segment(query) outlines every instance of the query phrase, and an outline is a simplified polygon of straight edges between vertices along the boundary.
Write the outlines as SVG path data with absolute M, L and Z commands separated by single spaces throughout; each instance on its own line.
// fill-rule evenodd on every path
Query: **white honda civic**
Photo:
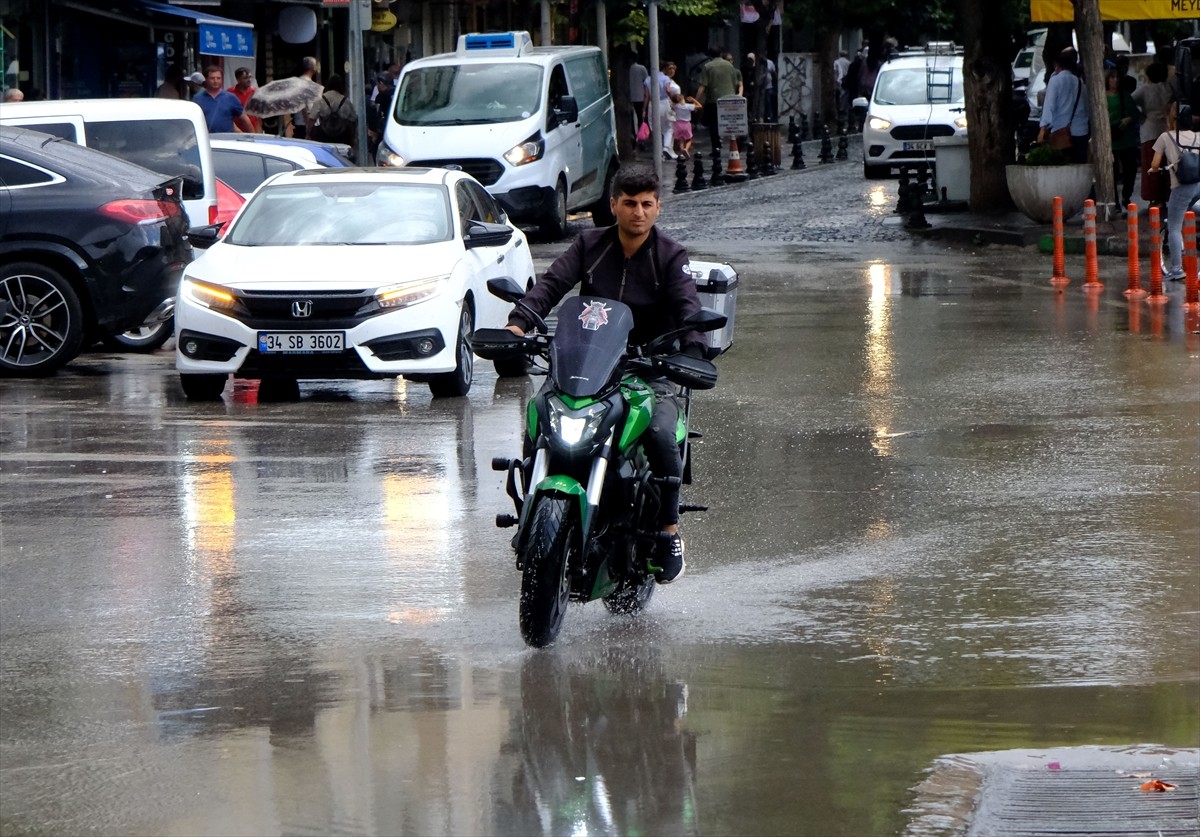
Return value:
M 229 377 L 283 381 L 404 377 L 428 383 L 434 396 L 464 396 L 473 384 L 474 360 L 470 342 L 475 327 L 503 327 L 510 307 L 486 290 L 486 281 L 506 275 L 525 287 L 533 281 L 534 269 L 527 241 L 480 184 L 464 172 L 438 169 L 389 168 L 381 169 L 317 169 L 282 173 L 264 183 L 242 210 L 225 235 L 186 268 L 176 306 L 176 365 L 185 395 L 194 401 L 219 399 Z M 500 375 L 522 375 L 525 363 L 496 363 Z

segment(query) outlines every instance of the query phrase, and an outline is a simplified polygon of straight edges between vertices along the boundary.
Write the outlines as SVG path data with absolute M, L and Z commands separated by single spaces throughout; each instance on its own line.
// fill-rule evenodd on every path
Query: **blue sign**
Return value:
M 229 57 L 251 57 L 255 56 L 254 39 L 254 30 L 250 28 L 213 23 L 199 22 L 200 53 L 209 55 Z

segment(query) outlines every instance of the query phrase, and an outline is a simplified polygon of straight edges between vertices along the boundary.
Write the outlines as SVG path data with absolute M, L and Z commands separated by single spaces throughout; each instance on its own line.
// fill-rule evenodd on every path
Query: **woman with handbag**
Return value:
M 1038 137 L 1039 142 L 1046 143 L 1067 153 L 1072 163 L 1087 164 L 1089 132 L 1088 107 L 1085 86 L 1080 78 L 1076 75 L 1077 55 L 1073 48 L 1067 47 L 1055 59 L 1055 70 L 1047 84 Z
M 1183 249 L 1182 230 L 1184 216 L 1193 203 L 1200 199 L 1200 120 L 1200 114 L 1193 114 L 1190 106 L 1184 105 L 1179 108 L 1175 130 L 1163 132 L 1155 143 L 1151 171 L 1159 171 L 1164 160 L 1168 161 L 1172 188 L 1167 207 L 1169 263 L 1163 265 L 1163 279 L 1167 281 L 1179 281 L 1183 279 L 1182 254 Z

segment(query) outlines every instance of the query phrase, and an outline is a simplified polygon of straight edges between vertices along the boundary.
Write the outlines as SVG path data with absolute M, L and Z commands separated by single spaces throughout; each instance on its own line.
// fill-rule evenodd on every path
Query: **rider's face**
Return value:
M 647 234 L 656 221 L 660 211 L 660 204 L 657 196 L 652 190 L 635 195 L 619 194 L 611 198 L 611 206 L 619 230 L 627 235 L 636 236 Z

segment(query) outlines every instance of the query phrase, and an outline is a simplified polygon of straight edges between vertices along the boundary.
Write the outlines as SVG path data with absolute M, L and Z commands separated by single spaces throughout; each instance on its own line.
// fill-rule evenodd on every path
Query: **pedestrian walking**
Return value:
M 721 49 L 713 47 L 708 50 L 709 60 L 704 66 L 695 98 L 704 106 L 702 113 L 703 123 L 709 131 L 714 158 L 721 152 L 716 103 L 723 96 L 742 95 L 743 87 L 741 73 L 724 56 Z
M 245 67 L 239 67 L 235 72 L 235 85 L 228 88 L 228 92 L 237 97 L 244 107 L 257 89 L 253 83 L 253 77 L 250 70 Z M 247 118 L 250 122 L 254 133 L 260 133 L 262 129 L 262 121 L 257 117 L 247 114 Z
M 310 126 L 310 117 L 307 109 L 302 109 L 291 114 L 285 115 L 283 121 L 283 132 L 285 136 L 300 139 L 307 138 Z M 307 56 L 302 59 L 300 77 L 316 83 L 320 72 L 320 63 L 315 57 Z
M 210 133 L 225 133 L 234 132 L 235 128 L 243 132 L 252 132 L 253 128 L 241 102 L 236 96 L 223 89 L 223 73 L 219 66 L 209 65 L 205 70 L 204 76 L 205 82 L 203 89 L 194 96 L 193 101 L 201 107 Z
M 1120 206 L 1124 209 L 1131 202 L 1138 170 L 1140 112 L 1132 96 L 1124 87 L 1123 82 L 1129 76 L 1121 76 L 1114 67 L 1106 71 L 1105 76 L 1107 107 L 1111 137 L 1114 177 L 1114 189 L 1119 190 L 1113 197 L 1120 197 Z
M 1172 99 L 1172 90 L 1167 80 L 1168 74 L 1167 67 L 1157 59 L 1146 68 L 1147 82 L 1139 86 L 1132 95 L 1144 117 L 1139 129 L 1141 181 L 1141 198 L 1153 206 L 1165 207 L 1170 191 L 1170 180 L 1163 172 L 1150 172 L 1154 153 L 1154 145 L 1159 136 L 1168 130 L 1167 115 Z
M 1078 57 L 1074 49 L 1068 46 L 1055 57 L 1055 69 L 1047 84 L 1038 137 L 1039 142 L 1046 142 L 1065 151 L 1073 164 L 1084 164 L 1088 163 L 1088 147 L 1090 131 L 1086 90 L 1081 78 L 1077 74 Z
M 661 153 L 670 159 L 675 159 L 676 155 L 673 149 L 673 131 L 675 115 L 672 105 L 672 97 L 681 93 L 681 89 L 673 80 L 676 70 L 675 62 L 662 61 L 652 89 L 651 79 L 647 78 L 644 84 L 643 118 L 648 121 L 652 118 L 651 96 L 657 95 L 658 103 L 659 126 L 661 139 Z
M 1163 280 L 1178 281 L 1184 277 L 1182 262 L 1183 249 L 1182 230 L 1185 212 L 1200 196 L 1200 182 L 1185 183 L 1181 181 L 1177 168 L 1184 153 L 1200 154 L 1200 114 L 1193 114 L 1192 109 L 1186 105 L 1180 108 L 1174 131 L 1166 131 L 1155 141 L 1151 171 L 1161 171 L 1165 160 L 1169 165 L 1171 191 L 1167 206 L 1167 217 L 1169 261 L 1164 267 Z

